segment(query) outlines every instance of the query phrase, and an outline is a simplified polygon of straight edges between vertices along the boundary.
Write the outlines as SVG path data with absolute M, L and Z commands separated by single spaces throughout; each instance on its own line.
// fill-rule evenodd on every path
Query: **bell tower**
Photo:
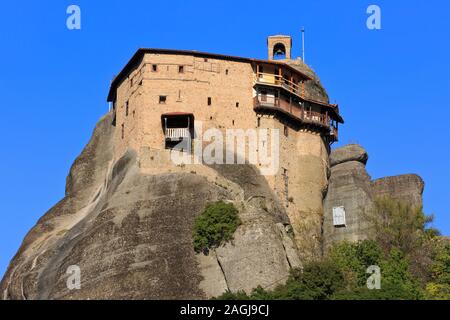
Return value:
M 268 60 L 285 59 L 291 59 L 292 40 L 291 36 L 283 35 L 276 35 L 267 37 L 268 53 Z

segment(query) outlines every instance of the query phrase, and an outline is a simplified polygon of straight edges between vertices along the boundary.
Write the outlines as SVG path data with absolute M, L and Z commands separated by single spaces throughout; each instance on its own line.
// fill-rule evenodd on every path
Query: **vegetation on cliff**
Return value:
M 303 270 L 293 269 L 286 283 L 269 292 L 261 287 L 256 288 L 249 294 L 242 292 L 235 293 L 226 292 L 217 299 L 307 299 L 311 300 L 340 299 L 450 299 L 450 242 L 440 237 L 438 231 L 426 226 L 432 221 L 432 217 L 425 215 L 421 208 L 414 208 L 395 199 L 378 199 L 371 216 L 374 220 L 374 239 L 353 243 L 343 242 L 334 246 L 322 260 L 308 263 L 304 266 Z M 370 266 L 378 266 L 380 271 L 380 289 L 368 289 L 367 280 L 370 276 L 366 269 Z
M 222 201 L 209 203 L 204 210 L 196 219 L 194 223 L 193 240 L 194 250 L 197 252 L 207 253 L 210 249 L 215 248 L 228 241 L 231 240 L 235 231 L 241 222 L 238 216 L 238 210 L 230 203 L 226 203 Z

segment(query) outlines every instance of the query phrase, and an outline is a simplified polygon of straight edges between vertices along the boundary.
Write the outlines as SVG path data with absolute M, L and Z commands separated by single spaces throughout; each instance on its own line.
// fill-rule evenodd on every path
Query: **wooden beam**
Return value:
M 289 108 L 291 115 L 292 113 L 292 98 L 290 95 L 290 108 Z

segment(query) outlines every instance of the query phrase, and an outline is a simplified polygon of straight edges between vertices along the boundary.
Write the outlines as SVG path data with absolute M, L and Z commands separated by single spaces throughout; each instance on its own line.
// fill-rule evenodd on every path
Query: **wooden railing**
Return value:
M 165 138 L 171 140 L 176 140 L 190 137 L 190 133 L 189 128 L 166 128 L 165 131 Z
M 318 112 L 316 112 L 308 110 L 304 110 L 303 113 L 302 119 L 308 121 L 322 124 L 326 126 L 329 126 L 330 120 L 328 116 L 328 115 Z
M 300 105 L 296 103 L 291 103 L 283 99 L 277 98 L 278 97 L 273 98 L 273 97 L 265 99 L 261 99 L 261 96 L 254 96 L 254 107 L 262 107 L 275 108 L 284 112 L 300 120 L 305 123 L 312 124 L 316 124 L 326 128 L 330 132 L 330 136 L 332 136 L 334 141 L 336 141 L 338 136 L 338 132 L 337 128 L 331 125 L 331 120 L 330 116 L 326 113 L 322 113 L 306 109 Z
M 304 92 L 304 87 L 300 84 L 295 83 L 279 75 L 264 73 L 260 72 L 256 74 L 256 79 L 255 79 L 257 83 L 268 84 L 279 86 L 280 86 L 289 91 L 297 95 L 302 96 L 303 96 Z

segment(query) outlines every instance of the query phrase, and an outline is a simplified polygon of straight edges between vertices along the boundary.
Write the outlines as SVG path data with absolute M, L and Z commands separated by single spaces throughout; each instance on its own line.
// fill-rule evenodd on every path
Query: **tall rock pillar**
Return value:
M 351 144 L 332 151 L 330 155 L 330 159 L 331 173 L 327 193 L 324 202 L 323 243 L 323 247 L 325 252 L 333 243 L 345 240 L 353 242 L 367 238 L 368 225 L 364 216 L 366 210 L 372 206 L 371 179 L 366 170 L 365 165 L 368 159 L 366 151 L 359 145 Z

